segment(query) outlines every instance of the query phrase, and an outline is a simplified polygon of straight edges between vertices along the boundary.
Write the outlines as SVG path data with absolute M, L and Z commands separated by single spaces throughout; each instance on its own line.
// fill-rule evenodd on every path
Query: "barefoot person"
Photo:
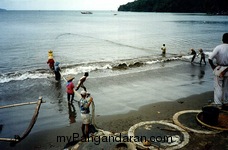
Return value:
M 49 56 L 48 59 L 47 64 L 49 64 L 49 68 L 52 70 L 54 70 L 54 65 L 55 61 L 54 61 L 53 57 Z
M 193 55 L 191 62 L 192 63 L 193 63 L 196 56 L 196 52 L 192 47 L 191 49 L 191 53 L 189 54 Z
M 60 63 L 59 62 L 55 62 L 54 71 L 55 75 L 55 79 L 56 81 L 60 81 L 61 77 L 60 71 L 61 71 L 60 67 L 59 66 Z
M 85 71 L 84 76 L 82 76 L 78 82 L 77 86 L 76 87 L 76 92 L 80 87 L 84 89 L 84 91 L 87 91 L 85 85 L 84 87 L 84 83 L 89 75 L 89 74 L 90 73 L 86 72 Z
M 53 56 L 53 52 L 54 51 L 50 50 L 48 52 L 48 59 L 47 64 L 49 64 L 49 68 L 52 70 L 54 70 L 54 64 L 55 62 Z
M 205 65 L 206 65 L 205 56 L 205 54 L 202 49 L 199 49 L 199 54 L 197 54 L 201 56 L 200 61 L 200 65 L 203 60 Z
M 164 43 L 162 47 L 161 48 L 163 56 L 164 55 L 166 54 L 166 48 Z
M 221 44 L 215 47 L 212 53 L 209 57 L 209 63 L 211 66 L 215 75 L 214 80 L 214 100 L 215 104 L 219 104 L 219 105 L 228 103 L 228 79 L 227 74 L 228 68 L 227 70 L 228 64 L 228 33 L 225 33 L 222 38 L 223 44 Z M 216 60 L 216 64 L 215 65 L 213 61 L 214 59 Z
M 75 77 L 69 76 L 68 76 L 66 80 L 67 80 L 67 86 L 66 84 L 67 92 L 67 97 L 68 103 L 73 103 L 74 97 L 74 87 L 75 87 L 73 82 L 72 82 L 74 78 Z
M 86 99 L 87 95 L 86 91 L 81 91 L 80 107 L 81 116 L 82 120 L 82 124 L 81 128 L 82 130 L 83 138 L 89 138 L 89 133 L 90 117 L 90 109 L 89 109 L 91 102 L 92 104 L 93 98 L 90 96 L 87 98 Z

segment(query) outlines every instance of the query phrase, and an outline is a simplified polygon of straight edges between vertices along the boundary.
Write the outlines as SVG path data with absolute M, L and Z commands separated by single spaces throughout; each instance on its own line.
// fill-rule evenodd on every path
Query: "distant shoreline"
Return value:
M 8 11 L 5 9 L 0 8 L 0 12 L 4 11 Z

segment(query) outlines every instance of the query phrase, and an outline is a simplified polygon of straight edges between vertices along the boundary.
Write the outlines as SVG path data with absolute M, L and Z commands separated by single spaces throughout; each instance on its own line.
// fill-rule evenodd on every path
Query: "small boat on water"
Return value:
M 81 14 L 94 14 L 92 12 L 88 11 L 85 11 L 81 12 Z

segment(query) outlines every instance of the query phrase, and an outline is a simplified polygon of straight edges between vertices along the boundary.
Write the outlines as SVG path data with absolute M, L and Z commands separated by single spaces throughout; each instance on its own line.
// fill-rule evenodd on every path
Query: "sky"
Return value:
M 130 2 L 135 1 L 133 0 L 0 0 L 0 8 L 6 9 L 9 10 L 117 10 L 119 6 L 127 3 Z

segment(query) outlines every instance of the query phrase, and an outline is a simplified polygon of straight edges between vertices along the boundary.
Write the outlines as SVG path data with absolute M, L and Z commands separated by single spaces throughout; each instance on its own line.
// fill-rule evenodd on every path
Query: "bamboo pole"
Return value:
M 2 106 L 0 106 L 0 109 L 13 107 L 20 106 L 33 104 L 37 104 L 37 101 L 33 101 L 35 102 L 28 102 L 15 104 L 8 105 Z
M 19 139 L 9 138 L 0 138 L 0 141 L 11 142 L 19 142 Z
M 15 135 L 15 138 L 0 138 L 0 141 L 11 142 L 16 143 L 14 142 L 19 142 L 25 138 L 31 131 L 37 119 L 39 112 L 39 108 L 40 110 L 41 103 L 45 103 L 46 102 L 42 100 L 42 97 L 39 97 L 38 101 L 35 103 L 37 104 L 36 109 L 28 127 L 22 135 L 23 136 Z M 21 106 L 20 104 L 19 106 Z
M 42 97 L 39 97 L 39 99 L 37 103 L 36 109 L 32 118 L 32 120 L 31 120 L 29 125 L 25 132 L 24 132 L 20 138 L 20 140 L 24 139 L 31 131 L 38 117 L 39 111 L 42 101 Z

